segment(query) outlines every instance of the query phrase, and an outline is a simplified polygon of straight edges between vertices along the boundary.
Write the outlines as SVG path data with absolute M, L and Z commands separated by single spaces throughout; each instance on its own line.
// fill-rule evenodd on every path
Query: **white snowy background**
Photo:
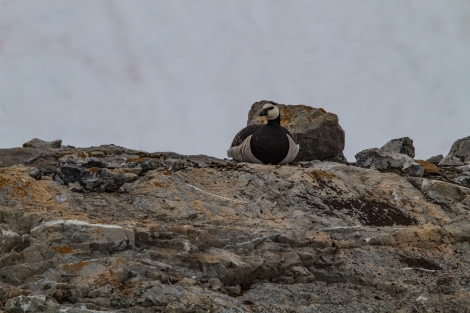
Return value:
M 454 140 L 470 135 L 470 1 L 466 0 L 340 0 L 299 0 L 293 1 L 277 0 L 170 0 L 85 0 L 75 1 L 53 0 L 0 0 L 0 148 L 16 147 L 34 137 L 46 140 L 62 139 L 64 145 L 83 147 L 105 144 L 113 144 L 151 152 L 172 151 L 184 154 L 205 154 L 223 158 L 235 133 L 246 125 L 247 114 L 253 102 L 266 99 L 288 104 L 304 104 L 325 109 L 338 115 L 346 136 L 345 156 L 355 162 L 354 155 L 365 148 L 379 147 L 391 139 L 408 136 L 414 140 L 417 158 L 427 158 L 437 154 L 447 154 Z

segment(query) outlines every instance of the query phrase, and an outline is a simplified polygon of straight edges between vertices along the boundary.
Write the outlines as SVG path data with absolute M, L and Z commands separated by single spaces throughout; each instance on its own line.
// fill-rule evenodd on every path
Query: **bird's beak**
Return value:
M 266 116 L 268 114 L 268 110 L 267 109 L 263 109 L 260 113 L 259 116 Z

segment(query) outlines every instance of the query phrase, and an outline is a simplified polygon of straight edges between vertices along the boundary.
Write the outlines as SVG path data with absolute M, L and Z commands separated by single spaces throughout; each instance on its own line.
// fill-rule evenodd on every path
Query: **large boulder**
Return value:
M 342 163 L 346 163 L 346 159 L 343 153 L 345 145 L 345 133 L 339 123 L 337 114 L 330 113 L 321 108 L 315 108 L 304 105 L 292 105 L 278 104 L 281 111 L 281 125 L 287 128 L 292 135 L 294 140 L 300 145 L 300 149 L 295 161 L 309 161 L 311 160 L 334 161 Z M 258 116 L 263 106 L 267 101 L 263 100 L 254 103 L 249 111 L 247 125 L 267 123 L 265 118 Z
M 459 158 L 462 162 L 465 162 L 470 161 L 470 136 L 469 136 L 462 138 L 454 142 L 449 152 L 449 155 L 455 157 Z

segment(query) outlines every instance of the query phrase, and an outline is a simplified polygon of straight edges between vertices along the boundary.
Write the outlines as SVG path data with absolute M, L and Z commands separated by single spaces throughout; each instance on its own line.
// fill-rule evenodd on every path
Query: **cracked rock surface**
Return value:
M 470 191 L 466 182 L 456 179 L 468 168 L 447 166 L 415 176 L 331 162 L 300 162 L 284 166 L 237 163 L 205 156 L 185 156 L 172 153 L 149 153 L 108 145 L 88 148 L 43 146 L 0 150 L 0 311 L 11 312 L 467 312 L 470 305 Z

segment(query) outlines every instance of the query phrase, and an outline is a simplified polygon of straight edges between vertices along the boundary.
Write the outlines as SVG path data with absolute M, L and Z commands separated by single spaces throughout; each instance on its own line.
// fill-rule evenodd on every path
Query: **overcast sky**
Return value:
M 322 108 L 337 115 L 346 135 L 345 156 L 352 162 L 356 153 L 366 148 L 379 147 L 391 139 L 408 136 L 414 140 L 417 158 L 427 158 L 437 154 L 446 154 L 455 140 L 470 135 L 470 1 L 464 0 L 355 0 L 329 1 L 239 0 L 227 1 L 89 0 L 71 1 L 55 0 L 17 1 L 0 0 L 0 148 L 16 147 L 34 137 L 46 140 L 62 139 L 64 145 L 83 147 L 105 144 L 113 144 L 151 152 L 172 151 L 184 154 L 205 154 L 223 158 L 235 133 L 246 125 L 248 111 L 252 103 L 264 99 L 290 104 L 303 104 Z

